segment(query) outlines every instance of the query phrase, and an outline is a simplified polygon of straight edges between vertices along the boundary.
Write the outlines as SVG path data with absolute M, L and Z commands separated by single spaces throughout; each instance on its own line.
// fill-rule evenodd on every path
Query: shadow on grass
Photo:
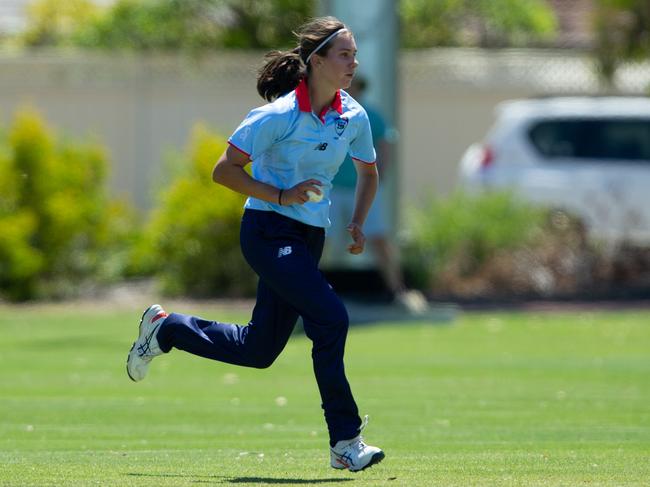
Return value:
M 251 483 L 275 485 L 298 485 L 338 483 L 353 481 L 353 479 L 347 478 L 300 479 L 259 477 L 225 477 L 217 475 L 197 475 L 185 474 L 163 473 L 128 473 L 127 476 L 140 477 L 146 477 L 181 478 L 192 479 L 193 483 L 209 483 L 216 482 L 220 483 L 241 484 Z
M 249 483 L 272 484 L 298 485 L 303 484 L 315 484 L 338 483 L 349 481 L 353 481 L 353 479 L 341 478 L 313 479 L 293 479 L 275 478 L 253 477 L 236 477 L 228 480 L 228 483 L 238 484 L 239 483 Z

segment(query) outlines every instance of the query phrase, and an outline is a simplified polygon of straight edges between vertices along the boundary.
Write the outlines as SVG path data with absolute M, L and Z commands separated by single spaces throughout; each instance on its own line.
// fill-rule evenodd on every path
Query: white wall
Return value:
M 164 154 L 184 150 L 194 122 L 204 121 L 228 136 L 250 108 L 263 103 L 255 91 L 255 69 L 262 60 L 262 53 L 228 53 L 198 60 L 164 57 L 153 58 L 88 56 L 69 53 L 0 54 L 0 125 L 6 126 L 18 108 L 27 104 L 37 108 L 58 131 L 77 137 L 93 134 L 108 146 L 112 162 L 111 187 L 116 194 L 126 195 L 141 207 L 151 206 L 151 189 L 164 182 Z M 401 207 L 412 204 L 433 193 L 446 194 L 454 187 L 457 162 L 464 149 L 484 134 L 492 119 L 493 108 L 500 101 L 508 98 L 554 92 L 594 92 L 599 88 L 588 58 L 573 53 L 521 51 L 482 52 L 473 50 L 448 49 L 402 53 L 400 64 L 398 115 L 401 137 L 399 145 Z M 648 65 L 638 65 L 620 82 L 630 92 L 639 92 L 650 83 Z

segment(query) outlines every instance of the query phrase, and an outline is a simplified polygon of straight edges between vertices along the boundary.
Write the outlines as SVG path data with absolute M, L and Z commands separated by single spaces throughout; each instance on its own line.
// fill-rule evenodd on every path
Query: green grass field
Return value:
M 0 307 L 0 485 L 9 486 L 341 485 L 378 486 L 650 486 L 650 312 L 500 313 L 462 314 L 452 323 L 383 323 L 350 329 L 345 365 L 361 411 L 372 416 L 364 437 L 387 452 L 384 462 L 362 473 L 337 472 L 328 466 L 327 438 L 310 361 L 310 344 L 303 335 L 295 335 L 278 361 L 267 371 L 239 368 L 201 359 L 176 351 L 154 360 L 149 376 L 140 384 L 131 383 L 125 373 L 125 359 L 142 310 L 101 308 L 97 311 L 87 306 Z M 247 313 L 196 305 L 176 310 L 245 323 Z

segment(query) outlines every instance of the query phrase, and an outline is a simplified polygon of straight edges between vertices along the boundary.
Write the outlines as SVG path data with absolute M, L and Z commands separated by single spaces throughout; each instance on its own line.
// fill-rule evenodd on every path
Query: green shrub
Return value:
M 127 223 L 128 230 L 124 230 L 125 223 L 116 218 L 115 204 L 109 201 L 105 188 L 107 169 L 107 158 L 103 147 L 95 143 L 81 143 L 57 138 L 35 111 L 27 110 L 18 114 L 8 132 L 0 135 L 0 276 L 0 292 L 12 299 L 28 299 L 42 297 L 61 297 L 76 293 L 90 281 L 120 275 L 121 269 L 116 271 L 112 255 L 125 246 L 123 237 L 131 232 L 132 220 Z M 110 271 L 106 263 L 111 263 L 113 267 Z
M 213 296 L 236 296 L 252 294 L 255 288 L 256 278 L 241 254 L 239 243 L 239 231 L 244 197 L 222 186 L 214 184 L 211 179 L 211 171 L 216 161 L 226 148 L 226 139 L 211 133 L 205 126 L 199 125 L 194 129 L 188 156 L 180 157 L 182 174 L 160 195 L 160 204 L 153 214 L 146 233 L 147 237 L 138 250 L 139 260 L 144 268 L 153 268 L 160 279 L 164 291 L 172 295 Z
M 0 148 L 0 290 L 12 290 L 12 294 L 20 295 L 24 293 L 31 277 L 41 269 L 43 264 L 43 257 L 37 248 L 32 245 L 31 241 L 36 230 L 36 216 L 32 211 L 19 207 L 19 186 L 21 178 L 20 174 L 13 168 L 11 151 L 6 143 L 1 143 Z M 0 133 L 0 141 L 6 142 L 6 135 Z
M 499 252 L 518 248 L 524 246 L 539 234 L 545 220 L 545 212 L 522 203 L 507 193 L 482 193 L 478 195 L 469 195 L 458 192 L 446 199 L 434 201 L 422 209 L 412 209 L 408 219 L 407 242 L 404 252 L 404 263 L 408 275 L 416 286 L 431 289 L 437 286 L 442 275 L 452 266 L 455 273 L 461 277 L 474 275 L 485 263 Z

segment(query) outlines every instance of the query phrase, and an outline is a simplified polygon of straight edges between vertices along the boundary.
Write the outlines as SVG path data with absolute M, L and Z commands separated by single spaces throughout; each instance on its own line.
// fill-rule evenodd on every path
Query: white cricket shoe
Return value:
M 147 309 L 143 314 L 139 326 L 139 336 L 133 344 L 127 358 L 127 373 L 130 379 L 134 381 L 140 381 L 146 376 L 150 362 L 155 357 L 163 353 L 159 346 L 156 335 L 160 326 L 168 315 L 160 305 L 154 304 Z
M 336 469 L 347 469 L 353 472 L 360 471 L 380 462 L 384 459 L 385 455 L 383 451 L 379 448 L 365 444 L 361 435 L 348 440 L 344 440 L 337 442 L 335 446 L 330 448 L 330 454 L 331 466 Z M 368 424 L 368 416 L 366 415 L 360 431 Z
M 427 301 L 423 294 L 417 290 L 410 289 L 408 290 L 404 290 L 398 293 L 395 297 L 395 302 L 409 313 L 412 315 L 420 315 L 426 312 L 429 308 Z

